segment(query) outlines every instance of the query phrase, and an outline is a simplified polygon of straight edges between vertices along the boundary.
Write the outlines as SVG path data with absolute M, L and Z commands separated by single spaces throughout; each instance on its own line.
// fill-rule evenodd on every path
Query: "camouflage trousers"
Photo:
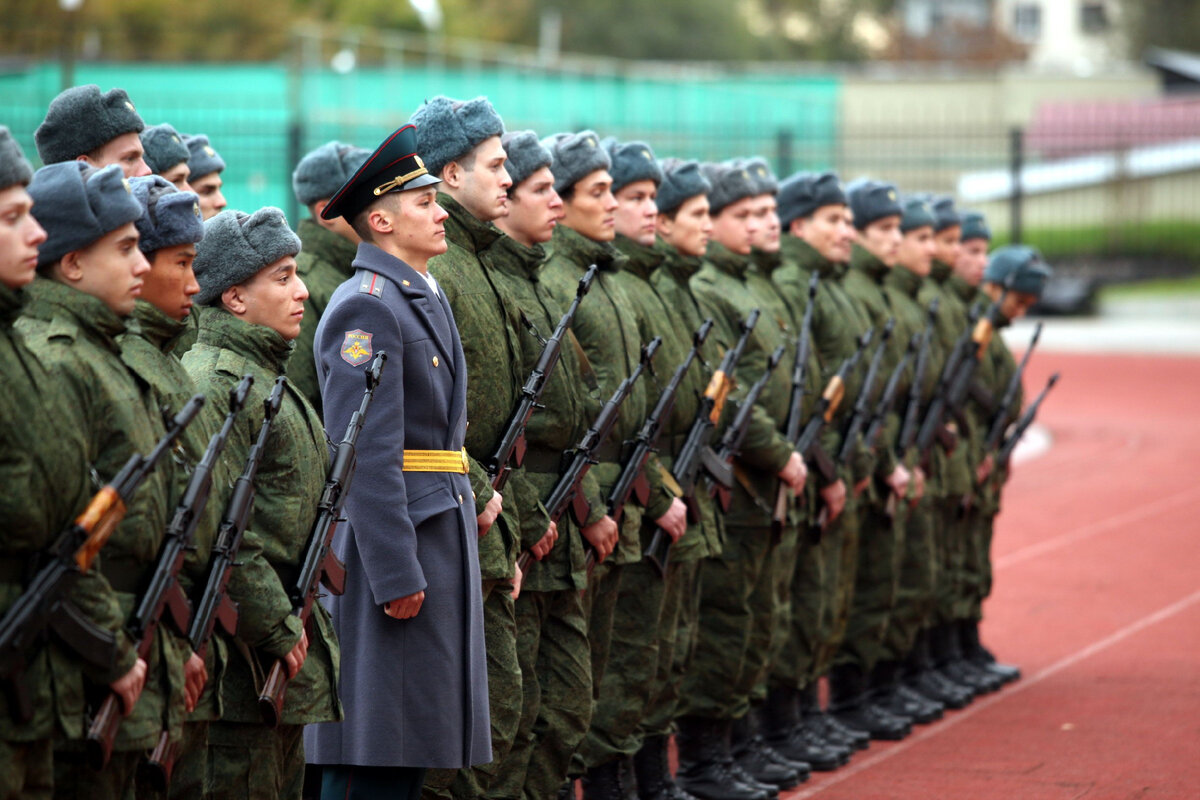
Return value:
M 974 512 L 969 515 L 969 534 L 964 576 L 964 601 L 959 618 L 979 621 L 982 617 L 982 603 L 990 595 L 992 587 L 992 573 L 991 550 L 995 518 L 994 514 L 983 512 Z
M 490 798 L 553 798 L 566 778 L 571 757 L 588 730 L 592 709 L 591 653 L 589 648 L 587 622 L 579 592 L 571 589 L 549 592 L 522 591 L 515 604 L 518 660 L 522 676 L 522 695 L 520 722 L 511 749 L 495 771 L 496 777 L 486 795 Z
M 966 557 L 970 532 L 968 521 L 961 513 L 961 496 L 953 495 L 938 500 L 935 504 L 935 530 L 939 570 L 936 589 L 937 598 L 934 619 L 935 624 L 948 623 L 967 614 L 964 610 Z
M 769 688 L 776 686 L 776 676 L 781 672 L 786 671 L 794 675 L 807 666 L 788 659 L 798 655 L 792 646 L 794 621 L 797 611 L 794 607 L 793 594 L 802 549 L 809 549 L 804 547 L 799 529 L 794 525 L 788 525 L 781 533 L 779 540 L 770 555 L 768 574 L 765 581 L 770 584 L 772 601 L 769 634 L 765 647 L 761 647 L 762 659 L 755 667 L 757 677 L 751 693 L 751 703 L 758 704 L 765 700 Z M 757 652 L 759 648 L 751 647 L 751 653 Z
M 152 797 L 155 795 L 138 790 L 137 782 L 137 769 L 143 757 L 142 751 L 113 751 L 107 765 L 98 773 L 87 762 L 82 742 L 73 742 L 66 748 L 57 745 L 54 754 L 54 797 L 69 800 L 86 797 L 90 800 L 132 800 L 136 797 Z
M 887 630 L 897 605 L 900 573 L 904 552 L 905 521 L 886 514 L 886 494 L 885 501 L 864 503 L 860 508 L 859 554 L 853 599 L 842 649 L 836 658 L 836 662 L 854 664 L 867 674 L 888 655 L 886 647 Z
M 47 738 L 26 742 L 0 740 L 0 800 L 48 800 L 53 796 L 54 778 L 54 752 L 52 739 Z
M 593 768 L 636 752 L 641 743 L 638 731 L 652 697 L 661 692 L 660 662 L 659 653 L 665 583 L 647 559 L 623 565 L 612 617 L 610 641 L 605 667 L 601 674 L 590 729 L 581 746 L 578 754 L 585 768 Z M 594 681 L 597 667 L 593 663 Z
M 679 704 L 683 681 L 695 649 L 696 622 L 699 610 L 699 596 L 697 580 L 700 560 L 677 561 L 670 559 L 663 579 L 663 597 L 658 630 L 658 655 L 651 693 L 637 735 L 640 741 L 653 736 L 670 734 Z
M 208 735 L 210 721 L 186 721 L 183 726 L 183 737 L 180 743 L 180 750 L 173 769 L 168 795 L 171 800 L 205 800 L 212 795 L 207 785 Z
M 898 512 L 898 517 L 903 514 L 904 536 L 896 605 L 888 626 L 885 638 L 884 651 L 886 660 L 903 660 L 912 649 L 919 632 L 930 624 L 935 607 L 939 567 L 935 537 L 935 516 L 933 499 L 926 497 L 914 507 L 902 506 Z
M 207 781 L 213 796 L 231 800 L 301 800 L 305 762 L 303 747 L 303 725 L 281 725 L 273 729 L 261 724 L 218 721 L 210 724 Z
M 824 556 L 821 574 L 821 587 L 824 622 L 821 633 L 821 640 L 814 658 L 813 673 L 817 678 L 826 674 L 832 666 L 845 638 L 856 582 L 859 548 L 859 506 L 853 496 L 848 496 L 845 508 L 840 516 L 830 524 L 820 537 Z M 826 540 L 830 541 L 828 549 L 824 547 Z
M 816 677 L 817 658 L 832 630 L 831 593 L 828 589 L 832 579 L 827 573 L 837 565 L 841 550 L 840 542 L 836 537 L 825 535 L 818 540 L 806 524 L 798 533 L 791 573 L 784 588 L 785 575 L 779 574 L 779 592 L 787 591 L 787 616 L 776 623 L 782 638 L 777 655 L 773 658 L 768 679 L 769 688 L 800 689 L 810 684 Z M 780 573 L 785 572 L 785 565 L 780 563 Z M 782 551 L 779 557 L 780 562 L 785 560 Z M 781 597 L 779 601 L 782 608 L 785 601 Z
M 767 526 L 747 527 L 727 526 L 724 551 L 720 557 L 704 559 L 700 568 L 700 606 L 695 655 L 684 681 L 679 715 L 697 716 L 720 719 L 737 719 L 749 709 L 750 694 L 758 678 L 758 667 L 767 654 L 751 652 L 751 648 L 764 649 L 769 646 L 773 598 L 769 560 L 773 547 L 771 532 Z
M 453 798 L 457 800 L 468 800 L 484 795 L 496 776 L 496 772 L 508 753 L 517 734 L 521 717 L 522 695 L 522 676 L 517 654 L 515 602 L 512 598 L 513 583 L 507 580 L 485 580 L 482 586 L 491 736 L 493 760 L 488 764 L 462 769 L 431 769 L 427 771 L 421 798 Z

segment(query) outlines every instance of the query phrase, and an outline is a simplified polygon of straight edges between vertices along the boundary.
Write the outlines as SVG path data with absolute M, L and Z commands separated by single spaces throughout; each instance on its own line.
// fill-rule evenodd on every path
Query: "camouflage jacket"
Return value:
M 550 244 L 548 259 L 542 271 L 542 279 L 550 292 L 564 305 L 572 300 L 579 280 L 590 265 L 596 264 L 599 270 L 586 301 L 581 304 L 575 318 L 573 329 L 597 377 L 602 402 L 610 397 L 622 381 L 631 374 L 639 362 L 642 349 L 647 342 L 643 335 L 644 325 L 629 294 L 634 279 L 622 273 L 627 260 L 611 243 L 593 241 L 560 224 Z M 619 475 L 622 443 L 632 440 L 640 428 L 648 411 L 648 375 L 644 374 L 633 386 L 619 410 L 618 418 L 607 442 L 598 453 L 599 463 L 592 470 L 605 497 Z M 619 545 L 611 557 L 614 564 L 632 563 L 641 560 L 640 529 L 644 509 L 634 503 L 627 503 L 621 520 Z M 653 497 L 661 493 L 661 475 L 652 469 L 647 475 Z
M 574 333 L 569 328 L 560 349 L 560 359 L 547 384 L 539 408 L 531 417 L 526 429 L 527 448 L 524 489 L 531 494 L 515 498 L 520 504 L 521 541 L 525 549 L 540 540 L 550 520 L 541 501 L 550 493 L 557 477 L 556 455 L 576 445 L 601 407 L 600 395 L 596 377 Z M 525 377 L 531 373 L 543 350 L 542 340 L 550 336 L 567 309 L 542 281 L 543 248 L 539 246 L 527 247 L 507 236 L 497 242 L 492 256 L 498 282 L 520 311 L 520 363 Z M 586 587 L 583 544 L 570 513 L 558 521 L 559 536 L 551 552 L 541 562 L 535 562 L 524 579 L 523 591 L 581 590 Z M 598 521 L 604 514 L 603 498 L 595 477 L 589 472 L 584 481 L 585 494 L 592 508 L 588 523 Z
M 39 278 L 29 287 L 32 300 L 18 325 L 31 350 L 63 378 L 62 387 L 67 403 L 80 411 L 89 461 L 100 483 L 112 479 L 134 453 L 149 454 L 166 429 L 149 386 L 122 363 L 117 339 L 126 329 L 126 323 L 99 299 L 61 283 Z M 124 518 L 102 550 L 99 560 L 100 572 L 112 588 L 87 603 L 94 611 L 101 602 L 109 606 L 102 614 L 111 630 L 121 630 L 122 654 L 112 675 L 92 676 L 100 685 L 115 679 L 132 667 L 135 655 L 124 625 L 153 567 L 168 519 L 175 469 L 172 459 L 166 458 L 135 494 Z M 152 745 L 169 719 L 169 704 L 161 688 L 165 681 L 172 691 L 182 685 L 182 654 L 167 637 L 159 636 L 148 660 L 147 686 L 131 714 L 123 720 L 114 747 L 121 751 L 139 750 Z M 64 723 L 68 738 L 82 737 L 82 718 Z M 69 699 L 69 706 L 82 708 L 82 697 Z
M 290 383 L 306 397 L 320 416 L 322 408 L 313 350 L 315 332 L 331 296 L 338 286 L 353 275 L 351 265 L 357 250 L 357 244 L 321 226 L 313 219 L 304 219 L 296 229 L 302 243 L 302 251 L 296 256 L 297 272 L 307 287 L 309 296 L 304 305 L 305 312 L 292 357 L 288 360 L 287 375 Z
M 0 539 L 0 616 L 7 611 L 23 590 L 30 561 L 48 548 L 60 531 L 72 522 L 88 501 L 91 489 L 83 429 L 77 410 L 67 403 L 59 383 L 13 327 L 28 295 L 0 284 L 0 371 L 6 388 L 0 395 L 0 482 L 5 487 L 0 496 L 0 519 L 4 519 L 4 535 Z M 46 648 L 40 648 L 26 668 L 23 685 L 35 715 L 28 722 L 19 724 L 13 715 L 7 692 L 0 699 L 0 736 L 6 741 L 26 741 L 49 738 L 54 730 L 55 707 L 50 656 Z
M 290 384 L 271 428 L 255 482 L 256 494 L 253 509 L 230 585 L 230 596 L 239 604 L 238 633 L 229 646 L 229 661 L 220 687 L 223 719 L 236 722 L 261 723 L 257 702 L 258 690 L 274 658 L 283 658 L 301 638 L 299 619 L 292 615 L 285 582 L 295 577 L 307 547 L 330 459 L 326 433 L 307 399 Z M 270 328 L 246 323 L 221 308 L 200 308 L 200 334 L 195 346 L 185 356 L 182 363 L 208 401 L 218 407 L 247 372 L 256 380 L 245 407 L 230 436 L 223 458 L 231 474 L 241 474 L 249 450 L 258 437 L 264 414 L 263 405 L 292 351 L 291 344 Z M 314 603 L 309 629 L 308 656 L 299 674 L 289 683 L 281 722 L 291 724 L 340 720 L 342 713 L 337 693 L 339 649 L 327 610 Z

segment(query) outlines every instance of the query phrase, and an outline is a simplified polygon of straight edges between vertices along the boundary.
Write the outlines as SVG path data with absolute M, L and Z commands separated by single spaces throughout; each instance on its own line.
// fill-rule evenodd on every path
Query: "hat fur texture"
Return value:
M 285 257 L 297 255 L 301 249 L 300 239 L 290 228 L 282 211 L 274 207 L 264 207 L 251 214 L 233 210 L 225 210 L 205 222 L 203 239 L 197 246 L 197 254 L 193 268 L 201 290 L 196 297 L 198 303 L 211 304 L 229 287 L 246 282 L 264 268 Z
M 45 165 L 73 160 L 92 152 L 116 138 L 127 133 L 141 133 L 145 126 L 125 90 L 116 87 L 104 94 L 96 84 L 70 87 L 58 95 L 50 104 L 46 116 L 35 132 L 35 143 L 40 157 Z
M 47 233 L 47 239 L 39 247 L 39 266 L 54 263 L 67 254 L 87 247 L 117 229 L 140 218 L 143 213 L 142 205 L 131 195 L 131 188 L 120 167 L 116 164 L 99 169 L 80 161 L 73 160 L 45 166 L 35 173 L 28 189 L 34 201 L 33 216 Z

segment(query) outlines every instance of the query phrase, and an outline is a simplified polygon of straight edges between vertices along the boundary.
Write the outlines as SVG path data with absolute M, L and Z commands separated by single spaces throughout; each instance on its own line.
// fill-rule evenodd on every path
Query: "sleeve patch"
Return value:
M 342 359 L 353 366 L 359 366 L 370 360 L 372 356 L 372 334 L 356 329 L 345 333 L 340 351 Z

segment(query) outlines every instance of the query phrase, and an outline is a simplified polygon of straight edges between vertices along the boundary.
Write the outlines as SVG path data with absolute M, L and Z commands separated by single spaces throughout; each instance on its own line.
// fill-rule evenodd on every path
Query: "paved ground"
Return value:
M 996 538 L 996 592 L 987 605 L 984 636 L 998 654 L 1024 667 L 1024 680 L 893 745 L 874 745 L 841 771 L 819 776 L 783 797 L 828 799 L 989 798 L 1200 798 L 1200 482 L 1200 358 L 1074 353 L 1081 347 L 1109 349 L 1111 341 L 1141 350 L 1199 350 L 1200 325 L 1189 323 L 1162 331 L 1157 320 L 1132 321 L 1124 339 L 1102 324 L 1089 342 L 1086 323 L 1053 320 L 1043 337 L 1048 349 L 1033 358 L 1026 387 L 1041 387 L 1050 371 L 1061 371 L 1064 377 L 1044 407 L 1043 422 L 1053 444 L 1046 453 L 1022 464 L 1013 477 Z

